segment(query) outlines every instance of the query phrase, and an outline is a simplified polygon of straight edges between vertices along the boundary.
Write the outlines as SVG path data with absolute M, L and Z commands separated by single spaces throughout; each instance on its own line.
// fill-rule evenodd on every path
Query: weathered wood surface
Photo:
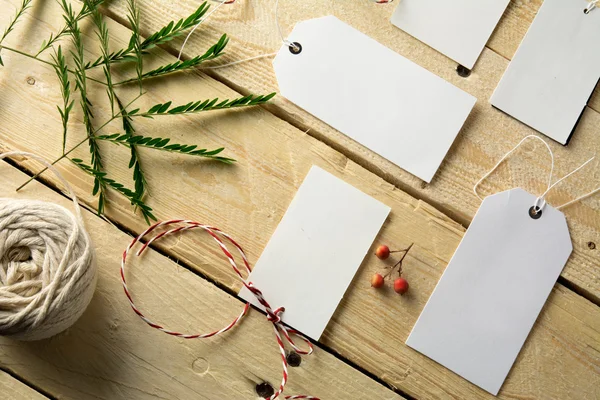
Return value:
M 119 277 L 120 255 L 132 238 L 90 212 L 84 211 L 84 220 L 96 249 L 99 276 L 97 290 L 88 309 L 77 323 L 65 332 L 47 340 L 26 343 L 0 337 L 0 365 L 42 388 L 57 399 L 109 399 L 113 400 L 152 399 L 256 399 L 255 385 L 266 381 L 275 386 L 281 381 L 281 367 L 279 351 L 272 333 L 272 326 L 261 313 L 251 310 L 243 322 L 232 331 L 217 338 L 201 340 L 179 339 L 150 328 L 133 313 L 124 295 Z M 242 302 L 160 254 L 150 250 L 141 258 L 132 257 L 128 267 L 128 284 L 139 307 L 155 320 L 171 327 L 189 332 L 209 332 L 228 324 L 242 310 Z M 368 398 L 399 400 L 403 398 L 320 348 L 312 356 L 303 358 L 300 367 L 290 369 L 290 380 L 286 394 L 311 394 L 325 399 Z M 0 197 L 31 198 L 57 203 L 72 209 L 71 201 L 36 182 L 17 195 L 12 189 L 15 183 L 26 179 L 26 175 L 4 162 L 0 164 Z M 204 244 L 204 248 L 213 250 L 215 246 L 209 238 L 197 232 L 188 234 Z M 0 374 L 0 390 L 4 382 Z
M 277 98 L 269 110 L 327 144 L 404 191 L 434 206 L 464 225 L 468 225 L 481 202 L 472 194 L 472 185 L 523 137 L 536 132 L 505 114 L 492 108 L 488 101 L 542 1 L 512 1 L 488 48 L 483 53 L 469 78 L 457 76 L 455 63 L 388 23 L 395 4 L 379 5 L 366 0 L 344 1 L 307 0 L 301 2 L 281 0 L 279 16 L 284 34 L 290 32 L 296 22 L 332 14 L 404 56 L 475 96 L 479 99 L 472 113 L 431 184 L 427 184 L 348 138 L 281 97 Z M 274 2 L 270 0 L 241 1 L 223 7 L 213 14 L 188 42 L 183 55 L 191 57 L 202 52 L 225 31 L 232 38 L 226 54 L 217 64 L 275 52 L 281 45 L 274 19 Z M 600 301 L 600 251 L 588 248 L 588 242 L 600 244 L 600 195 L 565 209 L 573 239 L 575 250 L 563 273 L 564 277 L 595 302 Z M 519 186 L 535 193 L 543 193 L 549 167 L 549 160 L 544 147 L 530 144 L 508 161 L 503 174 L 494 175 L 486 186 L 488 193 Z M 587 108 L 570 144 L 566 148 L 554 142 L 550 144 L 557 157 L 556 179 L 568 173 L 595 154 L 600 147 L 600 104 L 600 96 L 596 96 L 591 108 Z M 278 90 L 270 59 L 266 58 L 229 67 L 209 71 L 210 75 L 245 93 Z M 195 2 L 173 2 L 166 0 L 139 0 L 142 7 L 142 26 L 146 33 L 158 30 L 170 19 L 178 19 L 191 13 L 199 4 Z M 550 204 L 558 205 L 584 194 L 600 185 L 598 162 L 594 162 L 579 174 L 570 178 L 551 192 L 548 197 Z M 114 0 L 107 13 L 125 24 L 125 0 Z M 181 39 L 168 46 L 176 55 L 182 43 Z M 375 62 L 372 71 L 365 71 L 364 79 L 377 72 Z
M 228 167 L 163 153 L 142 152 L 142 161 L 148 172 L 151 195 L 148 203 L 157 210 L 158 218 L 185 217 L 208 222 L 232 233 L 245 247 L 253 263 L 257 259 L 311 165 L 317 164 L 392 207 L 393 211 L 378 240 L 398 247 L 413 242 L 417 243 L 406 264 L 406 275 L 412 285 L 411 295 L 400 298 L 391 291 L 375 292 L 369 288 L 369 276 L 382 269 L 382 262 L 368 256 L 321 340 L 322 344 L 415 398 L 492 398 L 486 393 L 407 347 L 403 343 L 461 238 L 464 228 L 426 203 L 415 199 L 365 169 L 330 147 L 261 109 L 232 112 L 220 112 L 191 117 L 136 121 L 137 129 L 147 135 L 162 135 L 211 147 L 226 146 L 227 154 L 240 160 L 236 166 Z M 600 310 L 594 305 L 558 284 L 501 392 L 500 398 L 597 398 L 600 394 Z M 53 70 L 7 52 L 3 56 L 7 65 L 0 77 L 0 142 L 3 149 L 17 148 L 35 151 L 51 159 L 60 153 L 61 130 L 55 106 L 60 101 Z M 240 286 L 218 252 L 203 245 L 204 241 L 194 234 L 159 243 L 161 250 L 233 290 Z M 148 94 L 140 101 L 146 106 L 167 100 L 183 103 L 199 97 L 235 97 L 234 92 L 215 80 L 199 74 L 189 74 L 147 83 Z M 33 13 L 43 22 L 29 23 L 11 39 L 23 49 L 31 51 L 39 46 L 40 32 L 58 28 L 60 17 L 49 4 Z M 146 227 L 140 218 L 133 215 L 127 201 L 115 195 L 107 215 L 125 229 L 138 232 Z M 130 172 L 126 169 L 127 149 L 103 147 L 110 174 L 120 181 L 129 182 Z M 68 163 L 60 163 L 60 169 L 75 186 L 83 201 L 92 205 L 90 178 Z M 156 282 L 155 290 L 163 290 L 170 295 L 178 294 L 178 286 L 161 276 L 144 279 L 146 285 Z M 126 43 L 130 34 L 122 27 L 109 21 L 115 47 Z M 93 313 L 127 306 L 115 293 L 108 305 L 100 304 Z M 168 308 L 152 307 L 177 322 L 196 314 L 194 308 L 184 315 L 176 315 Z M 143 363 L 126 358 L 120 365 L 132 366 L 136 374 L 145 374 Z M 94 100 L 97 121 L 106 121 L 106 110 L 101 110 L 101 93 Z M 139 327 L 128 340 L 131 345 L 143 335 L 153 335 L 148 327 Z M 253 340 L 271 340 L 261 327 L 256 330 L 247 325 Z M 264 362 L 270 376 L 277 376 L 277 364 L 269 356 Z M 99 247 L 118 253 L 122 247 L 99 241 Z M 73 125 L 71 143 L 84 134 Z M 94 355 L 103 356 L 105 349 L 102 341 L 94 350 Z M 165 351 L 152 336 L 153 352 Z M 19 161 L 20 165 L 38 171 L 38 165 Z M 132 89 L 118 92 L 125 98 L 133 98 Z M 162 62 L 173 61 L 172 57 L 159 53 Z M 53 177 L 44 175 L 49 185 L 57 185 Z M 543 175 L 544 167 L 534 163 L 533 168 Z M 229 348 L 229 342 L 219 342 L 219 349 Z M 84 390 L 75 379 L 73 391 Z M 77 155 L 86 158 L 87 149 L 82 149 Z M 44 367 L 37 359 L 30 366 Z M 313 362 L 322 363 L 320 353 Z
M 7 372 L 0 371 L 0 393 L 3 399 L 18 400 L 43 400 L 47 399 L 46 397 L 11 376 Z

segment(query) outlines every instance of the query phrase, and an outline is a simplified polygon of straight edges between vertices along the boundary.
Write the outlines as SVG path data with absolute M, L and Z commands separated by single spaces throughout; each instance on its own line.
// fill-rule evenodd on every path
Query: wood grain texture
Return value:
M 503 48 L 505 55 L 486 48 L 472 73 L 467 79 L 457 76 L 454 62 L 391 25 L 389 21 L 394 5 L 378 5 L 365 0 L 348 2 L 316 0 L 300 2 L 280 1 L 280 20 L 284 33 L 288 33 L 298 21 L 332 14 L 406 57 L 478 98 L 477 104 L 431 184 L 425 183 L 315 118 L 280 96 L 267 109 L 335 149 L 402 190 L 432 205 L 467 226 L 481 203 L 472 193 L 473 184 L 523 137 L 536 132 L 511 117 L 491 107 L 488 101 L 509 62 L 510 46 L 516 47 L 521 38 L 511 30 L 511 24 L 518 24 L 521 32 L 542 0 L 517 2 L 511 5 L 492 41 L 492 48 Z M 233 6 L 222 6 L 190 39 L 184 52 L 187 58 L 201 53 L 225 31 L 232 37 L 227 53 L 220 62 L 225 63 L 275 51 L 281 46 L 275 23 L 273 2 L 268 0 L 237 1 Z M 600 243 L 600 196 L 595 196 L 565 210 L 573 239 L 575 251 L 563 273 L 564 277 L 595 301 L 600 301 L 600 251 L 589 250 L 588 242 Z M 484 187 L 487 193 L 519 186 L 534 193 L 543 193 L 549 167 L 548 157 L 543 147 L 530 144 L 512 158 Z M 591 157 L 600 146 L 600 114 L 588 107 L 568 147 L 550 143 L 557 159 L 556 178 L 561 177 Z M 270 59 L 266 58 L 221 69 L 209 70 L 210 75 L 243 93 L 278 90 Z M 196 8 L 198 3 L 139 0 L 142 7 L 142 26 L 147 34 L 159 29 L 169 20 L 184 17 Z M 597 161 L 580 173 L 564 182 L 548 195 L 550 204 L 558 205 L 583 194 L 600 185 L 600 169 Z M 114 0 L 107 13 L 124 23 L 124 0 Z M 169 50 L 176 55 L 183 39 L 171 43 Z M 377 72 L 375 63 L 372 71 L 365 71 L 364 79 Z
M 492 397 L 403 344 L 426 301 L 464 233 L 463 227 L 425 202 L 415 199 L 318 140 L 302 132 L 260 108 L 245 110 L 135 122 L 139 132 L 149 135 L 164 135 L 185 142 L 196 142 L 208 147 L 226 146 L 228 155 L 238 158 L 237 166 L 229 167 L 162 153 L 142 152 L 142 162 L 147 168 L 151 194 L 149 201 L 161 219 L 179 217 L 191 218 L 215 225 L 233 234 L 246 249 L 252 263 L 256 261 L 311 165 L 316 164 L 390 206 L 393 210 L 377 241 L 399 247 L 416 242 L 406 263 L 406 277 L 411 283 L 411 294 L 400 298 L 390 290 L 378 292 L 369 288 L 369 277 L 385 265 L 374 257 L 367 257 L 320 342 L 410 396 L 426 399 L 475 399 Z M 589 398 L 600 396 L 600 312 L 597 307 L 561 286 L 557 286 L 501 392 L 500 398 Z M 60 127 L 55 106 L 60 101 L 53 70 L 8 53 L 4 56 L 7 66 L 0 78 L 0 107 L 0 144 L 3 149 L 17 148 L 35 151 L 51 159 L 60 153 Z M 157 243 L 161 250 L 233 290 L 239 289 L 239 284 L 216 249 L 204 246 L 204 239 L 194 234 Z M 183 104 L 193 99 L 217 96 L 230 98 L 236 94 L 222 84 L 204 75 L 188 74 L 146 83 L 147 94 L 140 102 L 146 105 L 172 100 Z M 41 21 L 11 38 L 22 48 L 35 49 L 39 44 L 35 28 L 55 29 L 61 18 L 48 10 L 36 10 Z M 108 211 L 109 217 L 130 231 L 139 232 L 146 227 L 139 217 L 133 215 L 127 201 L 115 195 Z M 129 182 L 127 149 L 103 147 L 110 174 L 120 181 Z M 86 204 L 92 204 L 90 179 L 69 163 L 59 163 L 60 168 Z M 156 283 L 155 290 L 164 290 L 179 301 L 177 285 L 161 274 L 143 281 Z M 140 380 L 149 366 L 135 357 L 123 356 L 119 371 L 133 365 Z M 147 348 L 148 342 L 140 343 L 145 327 L 122 336 L 128 347 Z M 115 46 L 124 45 L 130 34 L 122 27 L 109 21 Z M 164 357 L 171 347 L 152 336 L 153 357 Z M 175 322 L 184 323 L 189 314 L 181 316 L 164 306 L 154 308 Z M 96 120 L 106 120 L 106 107 L 101 105 L 102 90 L 94 102 Z M 102 235 L 98 248 L 117 253 L 121 248 Z M 126 304 L 110 293 L 104 298 L 111 307 L 126 309 Z M 260 319 L 256 328 L 245 326 L 254 341 L 264 336 Z M 94 342 L 96 347 L 90 360 L 104 360 L 104 348 Z M 91 316 L 79 329 L 101 329 Z M 70 141 L 74 142 L 84 134 L 73 125 Z M 38 171 L 38 165 L 19 160 L 19 165 Z M 165 63 L 174 59 L 158 51 L 156 56 Z M 133 89 L 118 92 L 125 98 L 132 98 Z M 88 379 L 115 381 L 117 377 L 95 378 L 92 373 Z M 34 371 L 45 366 L 39 361 L 31 364 Z M 51 186 L 57 183 L 50 175 L 44 175 Z M 85 361 L 79 361 L 71 370 L 77 371 Z M 21 195 L 36 195 L 28 187 Z M 76 154 L 87 159 L 86 148 Z M 110 306 L 100 303 L 100 311 Z M 61 338 L 64 347 L 69 338 Z M 143 382 L 153 383 L 154 376 Z M 109 363 L 108 370 L 118 366 Z M 190 297 L 188 290 L 181 296 Z M 269 377 L 276 375 L 275 367 Z
M 5 372 L 0 371 L 0 393 L 3 399 L 18 400 L 43 400 L 47 399 L 46 397 L 11 376 Z
M 133 313 L 124 295 L 119 277 L 120 255 L 132 238 L 86 210 L 84 220 L 96 249 L 99 278 L 96 293 L 89 307 L 79 321 L 66 331 L 50 339 L 34 342 L 20 342 L 0 337 L 0 365 L 34 383 L 56 398 L 65 399 L 170 399 L 256 399 L 255 385 L 266 381 L 275 386 L 279 383 L 281 371 L 280 355 L 272 331 L 272 326 L 261 313 L 252 310 L 243 322 L 232 331 L 217 338 L 202 340 L 183 340 L 165 334 L 149 327 Z M 242 310 L 242 302 L 160 254 L 150 250 L 141 258 L 132 257 L 128 265 L 128 284 L 139 307 L 154 319 L 168 326 L 191 332 L 215 330 L 229 323 Z M 310 394 L 326 399 L 374 397 L 378 399 L 401 400 L 400 396 L 324 351 L 318 348 L 314 354 L 303 358 L 300 367 L 290 369 L 290 379 L 286 394 Z M 72 208 L 70 201 L 37 182 L 33 184 L 22 194 L 17 194 L 9 188 L 27 177 L 23 173 L 3 162 L 0 166 L 0 197 L 34 198 Z M 15 393 L 27 394 L 0 374 L 0 391 L 6 385 L 13 385 Z M 207 249 L 216 247 L 208 237 L 203 240 Z

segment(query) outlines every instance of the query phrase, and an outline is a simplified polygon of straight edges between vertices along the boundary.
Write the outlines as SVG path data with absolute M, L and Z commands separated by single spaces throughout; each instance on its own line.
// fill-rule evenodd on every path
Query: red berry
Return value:
M 384 245 L 380 245 L 376 250 L 376 252 L 375 253 L 378 258 L 384 260 L 388 258 L 390 254 L 390 250 L 388 246 Z
M 371 279 L 371 286 L 375 288 L 381 288 L 384 284 L 384 278 L 381 274 L 377 273 L 373 275 Z
M 402 295 L 406 293 L 409 289 L 409 285 L 407 280 L 401 277 L 398 277 L 394 282 L 394 291 Z

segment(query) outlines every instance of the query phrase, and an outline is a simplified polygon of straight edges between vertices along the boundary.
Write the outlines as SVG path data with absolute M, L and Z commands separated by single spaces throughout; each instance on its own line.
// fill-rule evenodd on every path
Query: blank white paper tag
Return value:
M 402 0 L 394 12 L 391 21 L 394 25 L 462 65 L 468 68 L 472 69 L 506 8 L 510 0 Z
M 562 144 L 567 143 L 600 77 L 600 9 L 596 8 L 586 15 L 583 11 L 589 3 L 585 0 L 545 0 L 532 24 L 490 100 L 491 104 L 533 128 Z
M 497 394 L 572 251 L 572 245 L 565 216 L 547 204 L 538 220 L 529 216 L 529 210 L 536 200 L 535 196 L 520 188 L 486 197 L 425 307 L 407 340 L 406 344 L 492 394 Z
M 292 42 L 298 42 L 302 47 L 300 54 L 292 54 L 287 45 L 282 46 L 274 61 L 274 68 L 282 95 L 326 123 L 426 182 L 430 182 L 465 121 L 476 101 L 474 97 L 410 61 L 334 17 L 328 16 L 298 23 L 288 38 Z
M 272 308 L 285 307 L 285 311 L 281 316 L 283 322 L 315 340 L 319 339 L 390 211 L 389 207 L 318 167 L 313 165 L 248 278 L 262 292 Z M 239 293 L 242 298 L 261 308 L 254 295 L 244 287 Z

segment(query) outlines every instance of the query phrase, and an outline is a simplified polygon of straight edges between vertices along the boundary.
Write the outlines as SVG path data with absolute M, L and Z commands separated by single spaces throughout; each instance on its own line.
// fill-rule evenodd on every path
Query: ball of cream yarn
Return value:
M 95 256 L 90 239 L 83 225 L 77 200 L 69 185 L 55 169 L 50 167 L 68 189 L 74 201 L 75 215 L 63 207 L 55 204 L 41 201 L 0 198 L 0 334 L 20 340 L 38 340 L 52 336 L 68 328 L 82 315 L 92 298 L 96 283 Z M 0 159 L 12 155 L 24 155 L 37 159 L 49 167 L 47 162 L 39 157 L 28 153 L 13 152 L 0 155 Z

